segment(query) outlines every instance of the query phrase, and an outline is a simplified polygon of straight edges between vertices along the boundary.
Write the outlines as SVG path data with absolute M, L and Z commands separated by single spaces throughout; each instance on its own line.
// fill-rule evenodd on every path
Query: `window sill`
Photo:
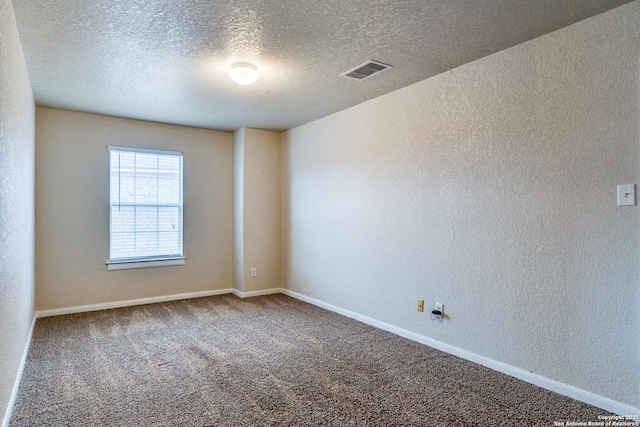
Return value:
M 117 270 L 132 269 L 147 268 L 171 266 L 184 265 L 186 258 L 182 257 L 176 258 L 159 259 L 139 260 L 133 260 L 111 261 L 107 262 L 107 270 Z

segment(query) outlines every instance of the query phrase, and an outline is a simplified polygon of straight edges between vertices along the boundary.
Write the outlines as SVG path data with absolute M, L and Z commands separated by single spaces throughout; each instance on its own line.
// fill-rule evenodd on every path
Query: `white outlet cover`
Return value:
M 617 206 L 632 206 L 636 204 L 635 199 L 635 184 L 626 184 L 622 185 L 617 185 Z

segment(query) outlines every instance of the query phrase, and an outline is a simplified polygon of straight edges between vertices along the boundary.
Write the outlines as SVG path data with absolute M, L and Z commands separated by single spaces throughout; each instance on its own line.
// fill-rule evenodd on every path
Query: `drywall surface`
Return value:
M 242 128 L 234 133 L 234 288 L 243 292 L 253 292 L 281 287 L 281 261 L 280 254 L 281 223 L 280 214 L 280 133 L 249 128 Z M 251 275 L 255 267 L 257 275 Z
M 244 233 L 243 220 L 244 173 L 244 138 L 245 128 L 237 129 L 233 134 L 233 225 L 234 229 L 233 238 L 233 259 L 234 263 L 233 276 L 234 280 L 233 284 L 233 288 L 244 293 L 244 254 L 243 237 Z
M 282 155 L 284 280 L 286 288 L 624 404 L 640 407 L 640 207 L 616 207 L 616 184 L 639 183 L 640 73 L 640 2 L 635 2 L 352 108 L 283 133 Z M 418 297 L 424 299 L 429 312 L 437 301 L 445 304 L 446 321 L 433 321 L 415 308 Z
M 233 199 L 232 190 L 232 133 L 145 122 L 45 108 L 36 108 L 36 305 L 39 310 L 70 307 L 159 296 L 231 288 L 233 283 L 232 270 Z M 108 144 L 182 151 L 184 172 L 184 250 L 186 264 L 181 266 L 109 271 L 105 264 L 109 257 L 109 169 Z
M 34 126 L 34 102 L 10 0 L 0 0 L 0 424 L 8 407 L 29 334 L 34 312 Z
M 281 287 L 280 263 L 280 134 L 275 132 L 246 128 L 244 134 L 244 225 L 245 291 L 255 291 Z M 252 277 L 250 273 L 252 268 L 257 268 L 257 277 Z

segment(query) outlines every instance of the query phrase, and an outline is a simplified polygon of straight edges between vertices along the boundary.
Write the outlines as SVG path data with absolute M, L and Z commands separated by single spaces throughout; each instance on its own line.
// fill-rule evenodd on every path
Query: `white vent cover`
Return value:
M 388 65 L 376 61 L 370 60 L 342 74 L 343 77 L 347 77 L 361 81 L 378 74 L 392 67 Z

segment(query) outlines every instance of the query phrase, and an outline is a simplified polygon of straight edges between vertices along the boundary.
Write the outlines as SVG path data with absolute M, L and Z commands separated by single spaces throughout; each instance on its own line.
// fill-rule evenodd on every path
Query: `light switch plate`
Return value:
M 618 206 L 632 206 L 636 204 L 635 199 L 635 184 L 626 184 L 622 185 L 617 185 L 617 202 Z

